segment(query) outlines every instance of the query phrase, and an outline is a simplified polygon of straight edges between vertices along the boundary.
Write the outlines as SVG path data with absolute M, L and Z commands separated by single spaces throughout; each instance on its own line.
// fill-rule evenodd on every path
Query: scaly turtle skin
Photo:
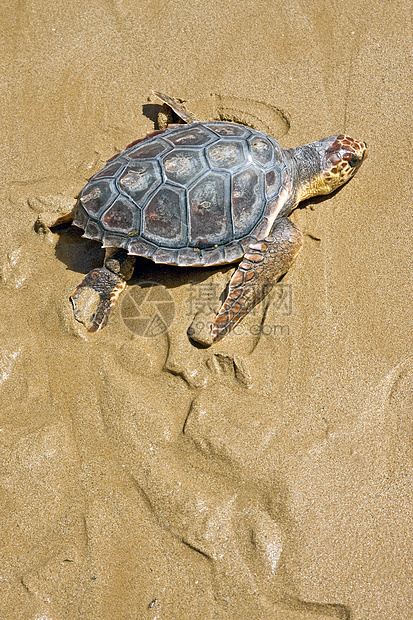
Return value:
M 73 214 L 74 224 L 84 229 L 84 236 L 101 241 L 106 250 L 104 267 L 92 270 L 72 294 L 75 315 L 80 321 L 85 296 L 92 292 L 96 298 L 95 308 L 88 324 L 89 331 L 96 331 L 106 324 L 111 307 L 133 272 L 135 256 L 147 257 L 155 262 L 181 266 L 213 266 L 241 261 L 231 279 L 227 296 L 212 325 L 210 342 L 216 342 L 226 334 L 270 291 L 272 286 L 289 268 L 302 246 L 302 234 L 287 217 L 300 201 L 315 195 L 328 194 L 349 180 L 359 168 L 366 154 L 366 144 L 344 135 L 332 136 L 305 146 L 283 150 L 275 139 L 261 132 L 235 123 L 198 121 L 177 102 L 163 94 L 154 93 L 188 124 L 172 125 L 162 131 L 156 131 L 133 143 L 107 163 L 85 186 Z

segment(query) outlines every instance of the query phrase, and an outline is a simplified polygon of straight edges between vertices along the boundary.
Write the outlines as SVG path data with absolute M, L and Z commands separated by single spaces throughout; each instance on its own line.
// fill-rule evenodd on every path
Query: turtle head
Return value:
M 362 141 L 355 140 L 342 134 L 333 136 L 293 149 L 288 149 L 284 151 L 287 161 L 289 160 L 290 166 L 295 183 L 296 191 L 294 198 L 296 204 L 301 201 L 314 196 L 328 194 L 335 190 L 352 178 L 365 158 L 367 149 L 366 144 Z
M 335 136 L 331 136 L 310 145 L 316 149 L 320 157 L 321 167 L 321 172 L 318 178 L 318 194 L 327 194 L 333 191 L 351 179 L 357 171 L 366 156 L 367 148 L 365 142 L 356 140 L 348 136 L 343 134 Z

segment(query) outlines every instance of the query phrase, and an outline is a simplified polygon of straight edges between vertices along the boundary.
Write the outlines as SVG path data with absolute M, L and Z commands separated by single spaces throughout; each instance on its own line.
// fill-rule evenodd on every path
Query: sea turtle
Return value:
M 94 332 L 106 324 L 111 308 L 133 272 L 135 256 L 147 257 L 155 262 L 180 266 L 202 267 L 240 262 L 229 283 L 227 296 L 211 327 L 210 342 L 216 342 L 229 332 L 270 290 L 273 285 L 289 268 L 302 246 L 302 233 L 287 217 L 299 202 L 312 196 L 330 193 L 350 179 L 358 169 L 366 155 L 366 144 L 341 133 L 297 148 L 282 149 L 274 138 L 262 132 L 236 123 L 219 121 L 199 122 L 178 102 L 163 94 L 153 93 L 186 124 L 172 124 L 163 130 L 151 132 L 108 161 L 101 171 L 93 176 L 82 191 L 72 214 L 73 223 L 84 230 L 84 237 L 101 241 L 106 251 L 104 266 L 88 273 L 71 296 L 76 318 L 80 317 L 85 295 L 93 294 L 96 299 L 88 325 L 89 331 Z

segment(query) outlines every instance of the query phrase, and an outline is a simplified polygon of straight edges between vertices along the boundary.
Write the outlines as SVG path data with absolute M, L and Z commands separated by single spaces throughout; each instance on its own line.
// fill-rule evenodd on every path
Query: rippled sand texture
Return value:
M 236 3 L 120 0 L 84 2 L 9 1 L 2 4 L 1 131 L 0 377 L 1 505 L 0 617 L 5 620 L 144 620 L 271 620 L 412 620 L 412 427 L 413 385 L 411 276 L 413 245 L 411 206 L 409 42 L 410 4 L 404 0 L 388 3 L 291 0 L 271 2 L 245 0 Z M 210 349 L 194 348 L 186 333 L 195 315 L 202 321 L 228 283 L 231 268 L 196 271 L 163 267 L 141 260 L 106 330 L 92 336 L 74 321 L 69 296 L 86 272 L 102 263 L 102 248 L 71 229 L 51 233 L 46 226 L 71 207 L 85 182 L 110 157 L 153 127 L 159 109 L 151 88 L 182 98 L 198 118 L 234 120 L 272 133 L 286 148 L 344 131 L 369 143 L 369 157 L 355 178 L 339 192 L 294 213 L 293 219 L 306 235 L 304 249 L 280 286 L 228 337 Z M 132 308 L 142 278 L 163 286 L 165 298 L 145 299 L 145 316 L 170 322 L 168 333 L 159 328 L 159 320 L 143 327 L 121 317 Z

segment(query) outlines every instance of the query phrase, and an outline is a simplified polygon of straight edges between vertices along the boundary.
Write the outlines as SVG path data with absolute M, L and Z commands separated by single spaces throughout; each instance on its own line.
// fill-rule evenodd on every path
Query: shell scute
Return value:
M 128 236 L 135 229 L 137 235 L 140 223 L 138 220 L 140 214 L 138 209 L 123 197 L 119 196 L 101 217 L 102 223 L 105 229 L 111 232 L 118 232 Z
M 229 195 L 229 184 L 224 175 L 220 174 L 210 173 L 195 184 L 188 194 L 189 201 L 190 241 L 189 245 L 202 248 L 220 243 L 225 243 L 231 240 L 232 234 L 231 216 L 229 206 L 230 202 Z
M 148 195 L 161 185 L 162 181 L 161 171 L 157 162 L 147 161 L 130 164 L 125 170 L 119 180 L 119 189 L 133 200 L 137 204 L 144 202 Z
M 79 199 L 79 201 L 75 209 L 73 224 L 85 230 L 89 219 L 89 216 L 83 207 Z
M 181 128 L 173 130 L 165 136 L 174 146 L 203 146 L 218 138 L 213 132 L 210 132 L 205 125 L 200 123 L 194 125 L 186 126 L 182 126 L 182 130 Z
M 163 158 L 163 166 L 166 178 L 171 181 L 179 184 L 189 186 L 203 173 L 207 170 L 207 164 L 201 152 L 194 150 L 177 148 Z
M 230 123 L 224 122 L 219 122 L 215 123 L 211 122 L 207 126 L 220 136 L 225 138 L 226 137 L 235 137 L 246 138 L 252 133 L 247 127 Z
M 177 261 L 178 251 L 169 249 L 159 248 L 161 249 L 156 250 L 155 254 L 153 254 L 152 259 L 155 263 L 162 263 L 160 264 L 171 263 L 176 264 Z
M 127 161 L 121 158 L 117 158 L 119 159 L 112 161 L 104 167 L 101 171 L 94 175 L 94 179 L 105 178 L 110 178 L 115 176 L 121 173 L 123 168 L 127 163 Z
M 249 141 L 251 155 L 254 162 L 263 166 L 268 167 L 271 163 L 274 157 L 274 149 L 270 141 L 265 138 L 261 136 L 253 136 Z
M 113 182 L 108 182 L 104 180 L 91 182 L 83 190 L 80 197 L 80 202 L 88 215 L 94 217 L 98 216 L 106 206 L 112 202 L 117 197 L 118 193 Z
M 130 150 L 127 154 L 128 158 L 133 160 L 136 159 L 151 159 L 164 154 L 173 148 L 159 137 L 156 141 L 152 141 L 148 143 L 141 144 Z
M 242 246 L 238 242 L 234 242 L 224 245 L 224 252 L 225 260 L 228 264 L 234 262 L 242 257 L 244 253 Z
M 211 168 L 214 169 L 222 169 L 230 172 L 245 163 L 247 159 L 244 147 L 242 141 L 227 141 L 221 140 L 221 141 L 210 146 L 206 149 L 207 159 Z
M 232 211 L 234 223 L 234 233 L 238 237 L 249 233 L 261 215 L 264 206 L 263 193 L 263 174 L 252 166 L 232 176 Z
M 127 244 L 127 238 L 124 234 L 120 233 L 105 232 L 102 236 L 102 246 L 106 248 L 107 247 L 125 247 Z
M 281 171 L 274 167 L 266 173 L 265 178 L 265 192 L 268 199 L 275 195 L 278 191 L 280 187 L 281 181 Z
M 155 253 L 157 249 L 156 245 L 146 240 L 139 236 L 130 239 L 125 247 L 129 254 L 151 258 Z
M 208 266 L 216 265 L 221 264 L 225 261 L 225 256 L 223 246 L 218 247 L 204 251 L 202 255 L 202 264 Z
M 162 186 L 155 194 L 148 203 L 143 210 L 143 236 L 157 245 L 164 246 L 171 248 L 178 248 L 187 243 L 187 229 L 186 216 L 184 202 L 184 190 L 172 187 Z
M 98 223 L 90 219 L 89 219 L 86 225 L 85 229 L 84 236 L 90 239 L 97 240 L 101 241 L 103 234 L 103 232 L 101 228 Z
M 204 261 L 203 256 L 198 250 L 198 252 L 193 248 L 186 248 L 179 250 L 178 255 L 177 262 L 176 264 L 180 266 L 189 266 L 187 267 L 196 266 L 200 266 L 205 264 Z

